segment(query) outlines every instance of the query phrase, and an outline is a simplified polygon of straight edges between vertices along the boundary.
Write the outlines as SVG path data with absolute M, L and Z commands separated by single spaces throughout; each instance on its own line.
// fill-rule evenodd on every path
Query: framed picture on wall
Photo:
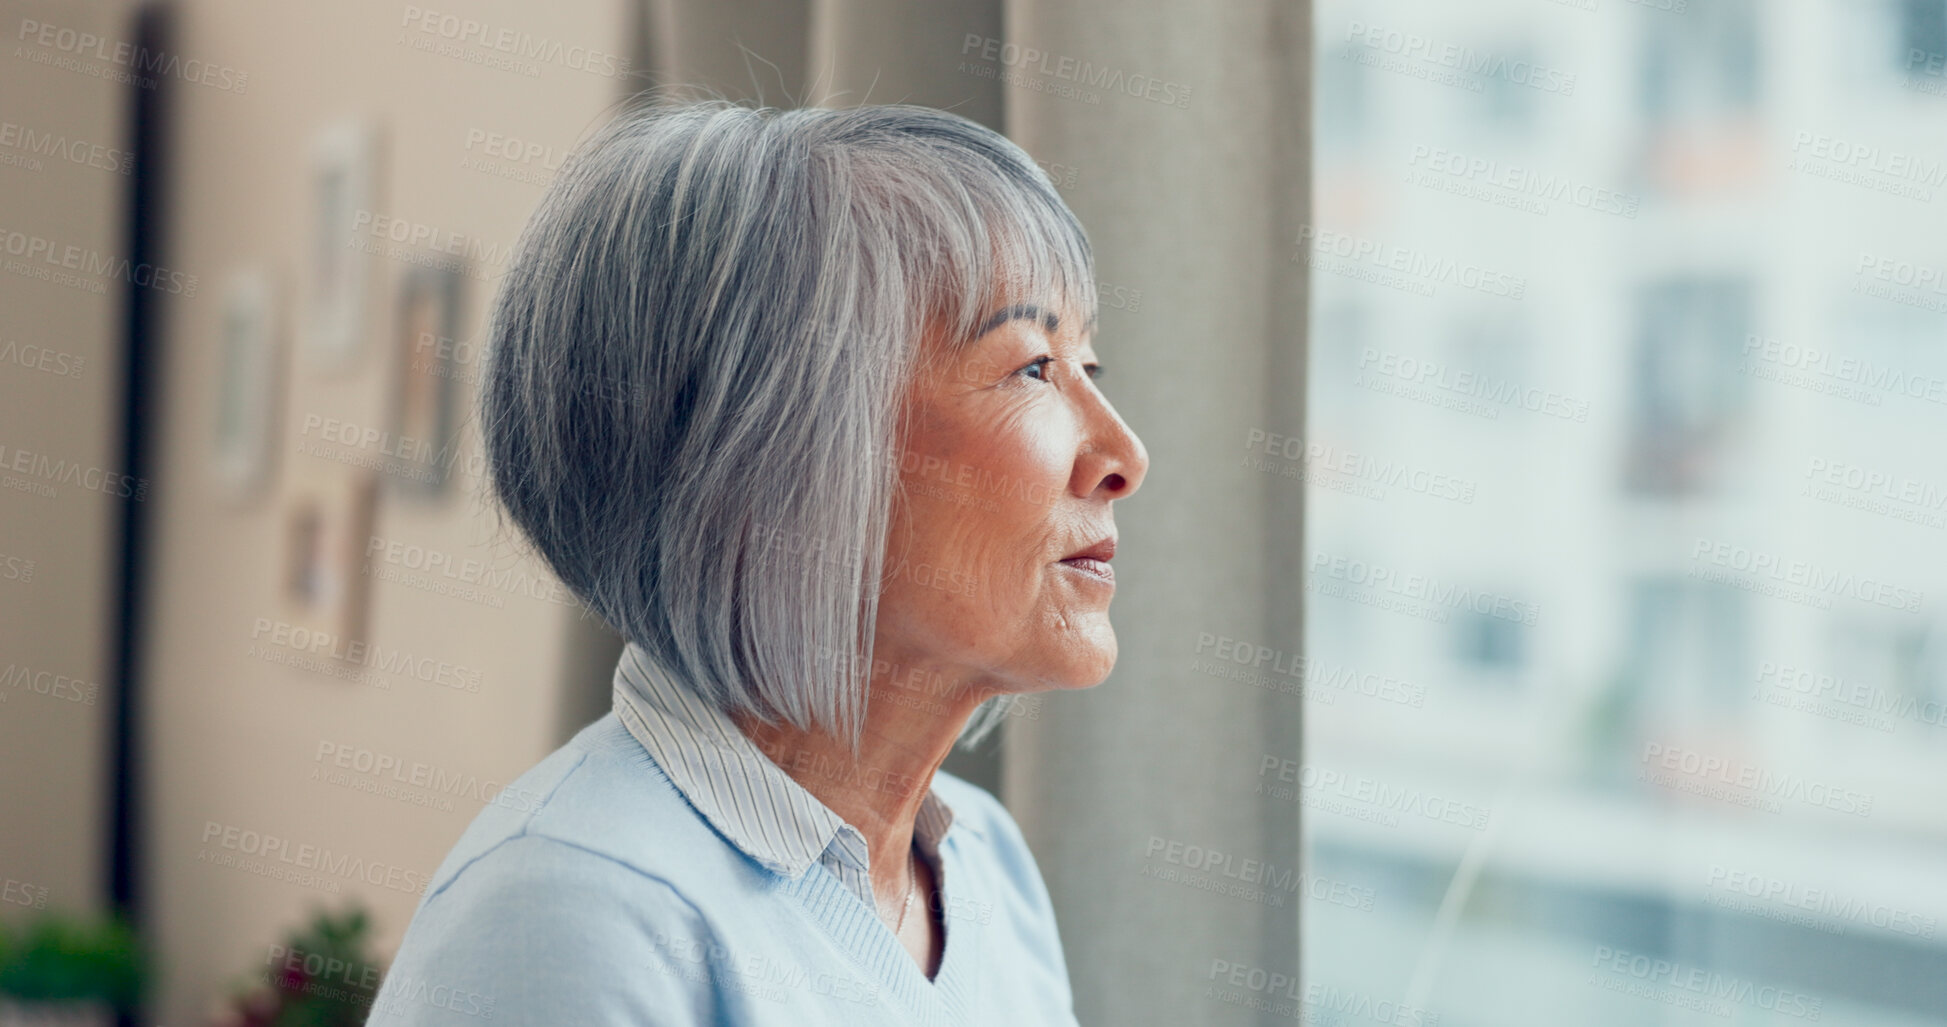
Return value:
M 212 465 L 222 491 L 238 501 L 260 494 L 270 478 L 281 393 L 283 354 L 276 318 L 275 288 L 270 273 L 254 267 L 231 274 L 222 295 L 216 344 L 218 361 L 212 444 Z
M 297 647 L 317 657 L 355 658 L 354 644 L 365 640 L 369 590 L 360 568 L 365 540 L 370 538 L 375 524 L 377 480 L 368 469 L 349 473 L 319 474 L 292 487 L 285 505 L 278 591 L 284 620 L 311 633 Z
M 447 491 L 448 477 L 456 458 L 458 441 L 454 358 L 463 276 L 456 268 L 416 266 L 404 272 L 399 283 L 394 357 L 398 367 L 391 404 L 390 488 L 401 495 L 435 499 Z
M 376 126 L 360 119 L 338 123 L 320 132 L 312 143 L 308 217 L 307 304 L 305 347 L 312 366 L 338 371 L 354 365 L 363 348 L 364 323 L 372 255 L 384 244 L 362 230 L 373 219 L 379 143 Z

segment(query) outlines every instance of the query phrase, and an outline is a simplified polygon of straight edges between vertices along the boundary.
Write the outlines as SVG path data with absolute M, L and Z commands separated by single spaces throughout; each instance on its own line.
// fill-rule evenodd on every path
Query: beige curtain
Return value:
M 1300 713 L 1297 697 L 1193 670 L 1206 636 L 1239 640 L 1296 659 L 1301 646 L 1301 486 L 1243 463 L 1250 432 L 1303 435 L 1306 293 L 1295 240 L 1309 217 L 1310 4 L 1304 0 L 1239 0 L 1209 7 L 1153 0 L 643 0 L 639 38 L 643 83 L 688 82 L 771 103 L 911 102 L 951 109 L 1004 131 L 1046 166 L 1092 236 L 1104 295 L 1097 349 L 1113 369 L 1103 385 L 1152 454 L 1146 486 L 1119 509 L 1121 588 L 1114 611 L 1121 650 L 1117 671 L 1099 689 L 1050 697 L 1041 716 L 1009 723 L 997 788 L 1033 845 L 1057 909 L 1081 1022 L 1236 1024 L 1290 1020 L 1223 1000 L 1213 968 L 1242 965 L 1296 976 L 1301 890 L 1284 889 L 1281 903 L 1214 893 L 1151 875 L 1187 869 L 1166 854 L 1196 846 L 1271 865 L 1270 880 L 1296 879 L 1300 852 L 1297 804 L 1256 794 L 1263 759 L 1299 759 Z

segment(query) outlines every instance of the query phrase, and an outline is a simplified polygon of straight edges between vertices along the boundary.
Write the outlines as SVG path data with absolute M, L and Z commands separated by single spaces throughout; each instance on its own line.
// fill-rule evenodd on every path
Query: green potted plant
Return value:
M 384 971 L 368 951 L 370 923 L 365 910 L 354 906 L 336 914 L 315 910 L 308 925 L 290 932 L 281 944 L 266 947 L 264 963 L 240 977 L 232 990 L 229 1006 L 214 1022 L 213 1027 L 360 1027 L 368 1016 Z
M 145 959 L 133 929 L 120 915 L 88 917 L 56 910 L 42 913 L 22 927 L 12 928 L 0 922 L 0 1027 L 55 1027 L 105 1027 L 114 1023 L 116 1012 L 134 1012 L 139 1004 L 146 970 Z

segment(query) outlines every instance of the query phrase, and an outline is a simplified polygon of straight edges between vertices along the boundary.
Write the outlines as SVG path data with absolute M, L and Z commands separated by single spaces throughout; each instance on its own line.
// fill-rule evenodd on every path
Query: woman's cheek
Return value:
M 1004 484 L 1004 505 L 1011 509 L 1011 517 L 1019 522 L 1048 520 L 1066 488 L 1074 463 L 1075 447 L 1074 435 L 1055 426 L 1042 425 L 1030 430 L 995 439 L 996 456 L 990 465 L 993 479 Z

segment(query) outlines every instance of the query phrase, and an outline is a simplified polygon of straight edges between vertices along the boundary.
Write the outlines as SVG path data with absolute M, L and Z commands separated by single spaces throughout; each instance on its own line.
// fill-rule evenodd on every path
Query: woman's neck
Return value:
M 942 683 L 919 692 L 897 679 L 899 662 L 877 659 L 857 757 L 843 740 L 825 731 L 805 731 L 785 723 L 769 724 L 741 714 L 732 718 L 738 728 L 790 777 L 864 835 L 875 892 L 900 896 L 909 879 L 908 856 L 918 812 L 930 789 L 934 776 L 985 695 L 943 677 L 931 676 L 924 679 Z

